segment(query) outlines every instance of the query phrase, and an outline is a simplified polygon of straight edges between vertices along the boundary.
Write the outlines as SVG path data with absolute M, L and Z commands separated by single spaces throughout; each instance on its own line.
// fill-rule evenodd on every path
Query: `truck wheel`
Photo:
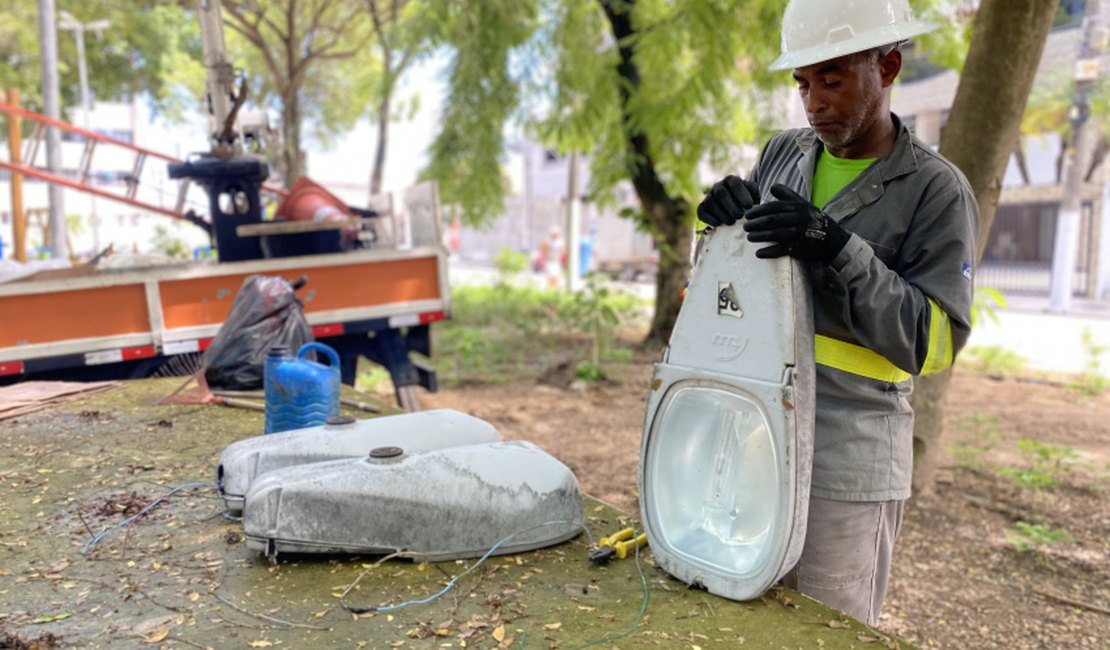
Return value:
M 419 395 L 417 391 L 417 385 L 412 384 L 401 386 L 396 388 L 396 393 L 398 405 L 407 412 L 415 412 L 421 410 Z

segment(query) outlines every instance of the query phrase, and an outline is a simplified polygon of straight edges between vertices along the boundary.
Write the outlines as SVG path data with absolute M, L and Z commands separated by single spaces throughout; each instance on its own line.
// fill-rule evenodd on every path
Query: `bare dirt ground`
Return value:
M 947 398 L 942 462 L 932 494 L 915 499 L 907 510 L 896 553 L 892 584 L 879 628 L 923 647 L 966 648 L 1110 648 L 1110 510 L 1105 495 L 1110 456 L 1110 393 L 1089 397 L 1072 388 L 1041 382 L 992 379 L 957 370 Z M 534 379 L 507 384 L 462 386 L 424 397 L 425 408 L 450 407 L 493 422 L 505 438 L 532 440 L 573 468 L 585 491 L 630 513 L 637 512 L 637 460 L 652 358 L 638 357 L 603 383 L 587 387 L 574 384 L 568 367 L 555 367 Z M 1022 487 L 1004 475 L 1004 468 L 1022 469 L 1029 480 L 1047 477 L 1059 480 L 1055 487 Z M 1037 532 L 1064 534 L 1070 539 L 1037 545 Z M 1022 449 L 1017 442 L 1024 438 L 1059 446 Z M 1036 527 L 1023 537 L 1014 532 L 1020 521 Z

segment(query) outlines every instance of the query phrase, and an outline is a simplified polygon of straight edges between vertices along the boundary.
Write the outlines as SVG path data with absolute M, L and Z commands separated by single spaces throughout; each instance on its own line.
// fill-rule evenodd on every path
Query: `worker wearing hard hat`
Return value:
M 713 186 L 698 209 L 699 218 L 713 227 L 742 220 L 749 241 L 769 244 L 756 251 L 760 259 L 790 255 L 803 261 L 810 276 L 814 300 L 815 350 L 817 365 L 815 438 L 810 506 L 804 551 L 786 582 L 814 598 L 869 623 L 876 624 L 885 593 L 893 548 L 911 486 L 913 414 L 906 399 L 912 388 L 911 377 L 946 369 L 969 336 L 972 293 L 971 266 L 975 251 L 978 221 L 975 197 L 960 171 L 917 139 L 890 110 L 890 90 L 902 66 L 901 42 L 934 28 L 913 18 L 907 0 L 791 0 L 783 16 L 781 54 L 770 69 L 791 70 L 811 127 L 777 133 L 764 148 L 748 180 L 731 175 Z

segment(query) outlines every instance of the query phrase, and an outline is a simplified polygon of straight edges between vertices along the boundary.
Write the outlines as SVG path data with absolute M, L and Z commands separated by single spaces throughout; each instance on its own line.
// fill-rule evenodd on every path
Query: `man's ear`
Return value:
M 884 88 L 892 86 L 896 77 L 899 73 L 902 65 L 902 53 L 900 49 L 896 47 L 884 56 L 880 57 L 877 62 L 879 66 L 882 82 Z

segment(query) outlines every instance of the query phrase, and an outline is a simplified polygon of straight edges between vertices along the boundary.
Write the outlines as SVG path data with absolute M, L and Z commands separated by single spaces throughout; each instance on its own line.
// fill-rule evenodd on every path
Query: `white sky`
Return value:
M 420 94 L 420 107 L 412 120 L 391 122 L 383 182 L 384 191 L 397 194 L 414 182 L 419 171 L 426 163 L 428 149 L 438 129 L 436 125 L 444 93 L 440 77 L 445 61 L 441 58 L 432 58 L 409 70 L 402 79 L 402 85 L 396 97 L 399 102 L 405 102 L 415 94 Z M 376 143 L 376 131 L 368 117 L 360 120 L 354 129 L 338 138 L 329 149 L 325 149 L 315 142 L 306 142 L 308 161 L 307 175 L 347 200 L 357 205 L 365 201 Z M 355 192 L 360 196 L 347 196 Z

